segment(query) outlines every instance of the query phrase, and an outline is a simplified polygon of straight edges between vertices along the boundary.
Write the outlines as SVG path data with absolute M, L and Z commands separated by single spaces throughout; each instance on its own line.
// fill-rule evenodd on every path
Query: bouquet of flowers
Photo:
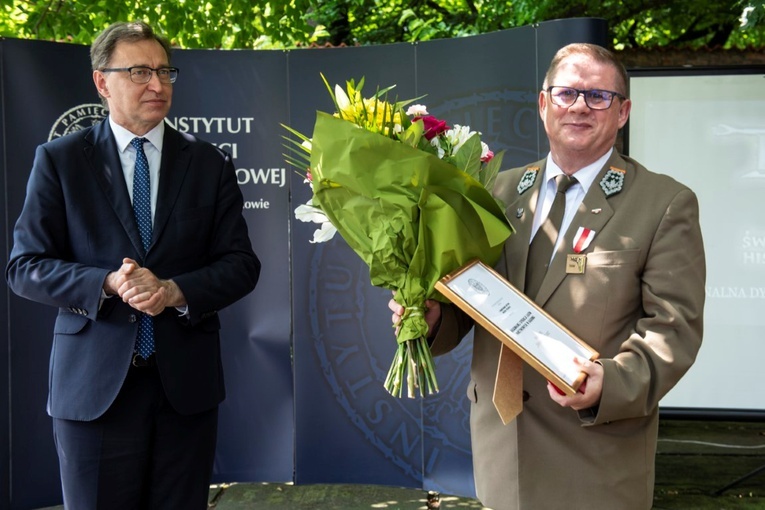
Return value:
M 396 291 L 393 298 L 406 309 L 397 331 L 397 350 L 384 385 L 388 392 L 400 398 L 405 381 L 408 397 L 438 392 L 433 361 L 427 342 L 428 326 L 425 320 L 425 304 L 428 299 L 447 300 L 433 288 L 440 278 L 477 257 L 491 266 L 498 260 L 504 242 L 512 232 L 503 207 L 490 193 L 501 163 L 502 154 L 494 155 L 476 132 L 465 126 L 451 126 L 429 114 L 423 105 L 406 106 L 415 100 L 389 102 L 387 98 L 392 87 L 377 91 L 370 99 L 362 96 L 364 80 L 347 82 L 345 90 L 337 85 L 333 90 L 322 75 L 336 108 L 334 115 L 318 111 L 312 137 L 285 126 L 294 137 L 285 136 L 288 162 L 302 169 L 314 192 L 310 202 L 295 209 L 298 219 L 322 224 L 312 242 L 326 241 L 338 230 L 347 243 L 369 265 L 371 284 Z

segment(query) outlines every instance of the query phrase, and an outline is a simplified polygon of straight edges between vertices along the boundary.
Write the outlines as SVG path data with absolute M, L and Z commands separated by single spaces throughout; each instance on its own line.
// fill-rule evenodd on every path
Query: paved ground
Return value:
M 666 420 L 661 422 L 654 510 L 765 510 L 765 423 L 749 422 L 714 422 Z M 485 509 L 477 500 L 443 495 L 437 500 L 428 501 L 428 494 L 421 490 L 379 486 L 357 485 L 306 485 L 249 483 L 213 486 L 210 492 L 210 508 L 221 510 L 382 510 Z M 40 510 L 63 510 L 62 505 Z
M 226 487 L 220 492 L 211 491 L 211 506 L 217 510 L 237 510 L 252 509 L 285 510 L 355 510 L 368 509 L 409 510 L 439 508 L 436 502 L 440 502 L 440 508 L 483 509 L 479 502 L 471 499 L 448 496 L 429 496 L 425 491 L 381 486 L 339 485 L 322 485 L 302 486 L 271 484 L 245 484 Z M 220 499 L 216 500 L 216 494 L 221 494 Z
M 304 485 L 260 483 L 248 483 L 244 484 L 212 485 L 210 492 L 209 508 L 217 510 L 373 510 L 377 509 L 398 510 L 430 510 L 440 509 L 481 510 L 486 508 L 474 499 L 443 495 L 429 494 L 422 490 L 370 485 L 346 485 L 342 484 L 324 485 Z M 63 505 L 38 510 L 63 510 Z

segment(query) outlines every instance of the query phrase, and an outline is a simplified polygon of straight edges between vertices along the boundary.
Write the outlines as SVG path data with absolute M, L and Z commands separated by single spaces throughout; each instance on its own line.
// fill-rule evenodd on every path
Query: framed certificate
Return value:
M 479 260 L 475 260 L 444 277 L 436 283 L 435 288 L 465 312 L 567 395 L 574 395 L 586 377 L 574 362 L 574 358 L 590 360 L 597 359 L 598 353 L 570 332 L 492 269 Z

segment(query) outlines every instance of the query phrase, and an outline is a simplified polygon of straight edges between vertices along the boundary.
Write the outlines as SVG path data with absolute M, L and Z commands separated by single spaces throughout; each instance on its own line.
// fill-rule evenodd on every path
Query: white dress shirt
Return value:
M 163 121 L 142 137 L 148 139 L 149 143 L 144 143 L 144 151 L 149 165 L 151 196 L 151 216 L 153 223 L 155 216 L 158 192 L 159 173 L 161 162 L 161 155 L 165 125 Z M 131 201 L 133 200 L 133 177 L 135 168 L 136 152 L 130 142 L 138 136 L 114 122 L 110 115 L 109 122 L 116 141 L 123 173 Z
M 565 211 L 561 226 L 560 233 L 565 233 L 590 187 L 601 169 L 612 153 L 613 148 L 600 158 L 591 164 L 580 169 L 574 173 L 577 183 L 573 185 L 567 190 Z M 532 228 L 531 241 L 539 228 L 544 222 L 549 214 L 557 189 L 554 179 L 563 172 L 553 160 L 552 156 L 548 153 L 543 185 L 540 188 L 540 194 Z M 559 235 L 553 250 L 553 256 L 564 236 Z

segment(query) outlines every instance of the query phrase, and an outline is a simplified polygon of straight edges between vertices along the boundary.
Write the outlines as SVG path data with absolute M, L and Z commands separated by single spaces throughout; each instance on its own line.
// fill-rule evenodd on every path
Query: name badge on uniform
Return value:
M 584 274 L 586 266 L 586 255 L 582 254 L 568 254 L 566 261 L 566 274 Z
M 573 254 L 568 254 L 566 261 L 566 274 L 584 274 L 586 267 L 586 254 L 581 253 L 587 248 L 595 236 L 595 231 L 583 227 L 579 227 L 573 241 Z

